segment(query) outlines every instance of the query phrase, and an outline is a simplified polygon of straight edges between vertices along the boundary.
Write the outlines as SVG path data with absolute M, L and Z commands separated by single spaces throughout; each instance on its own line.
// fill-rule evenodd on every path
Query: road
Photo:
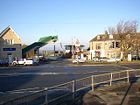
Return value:
M 86 66 L 80 65 L 76 66 L 66 65 L 60 65 L 60 61 L 59 63 L 52 62 L 51 64 L 48 64 L 36 66 L 30 66 L 22 67 L 24 66 L 18 67 L 0 68 L 0 93 L 8 91 L 16 90 L 21 89 L 27 88 L 42 87 L 48 87 L 56 85 L 62 83 L 67 82 L 72 80 L 81 78 L 97 74 L 122 70 L 135 69 L 139 69 L 140 67 L 138 64 L 134 64 L 130 65 L 131 64 L 125 65 L 120 65 L 116 64 L 112 65 L 102 65 Z
M 136 69 L 140 69 L 140 68 L 139 64 L 131 64 L 121 65 L 117 64 L 105 65 L 85 65 L 81 64 L 77 65 L 73 65 L 62 62 L 52 62 L 49 64 L 42 65 L 36 66 L 31 66 L 7 67 L 0 67 L 0 93 L 1 97 L 0 98 L 0 102 L 5 101 L 8 99 L 4 97 L 6 97 L 9 95 L 10 98 L 14 98 L 13 96 L 25 94 L 24 92 L 22 93 L 18 93 L 14 90 L 24 89 L 28 89 L 27 88 L 32 90 L 32 88 L 38 89 L 39 88 L 49 87 L 52 86 L 67 82 L 73 80 L 86 77 L 89 76 L 103 73 L 112 72 L 121 70 Z M 20 91 L 21 92 L 24 90 Z

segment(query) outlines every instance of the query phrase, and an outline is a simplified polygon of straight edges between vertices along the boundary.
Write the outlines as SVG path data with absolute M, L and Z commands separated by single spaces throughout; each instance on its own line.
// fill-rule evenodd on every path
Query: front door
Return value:
M 11 64 L 13 60 L 13 57 L 11 53 L 8 53 L 8 63 Z

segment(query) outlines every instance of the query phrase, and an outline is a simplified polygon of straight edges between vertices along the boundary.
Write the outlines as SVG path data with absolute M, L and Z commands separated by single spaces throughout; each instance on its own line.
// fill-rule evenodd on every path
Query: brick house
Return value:
M 22 58 L 22 43 L 21 39 L 17 34 L 12 28 L 13 27 L 9 26 L 7 28 L 3 30 L 0 34 L 0 59 L 3 60 L 9 60 L 10 63 L 15 57 Z
M 117 35 L 99 34 L 101 35 L 98 35 L 91 40 L 90 40 L 89 44 L 90 42 L 90 53 L 91 59 L 94 57 L 105 57 L 109 58 L 120 57 L 120 52 L 121 54 L 120 49 L 120 43 L 119 36 Z

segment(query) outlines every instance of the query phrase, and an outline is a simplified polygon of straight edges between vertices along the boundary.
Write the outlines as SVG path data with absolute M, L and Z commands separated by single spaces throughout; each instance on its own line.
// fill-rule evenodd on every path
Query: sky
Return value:
M 58 35 L 59 41 L 63 44 L 71 44 L 73 38 L 76 38 L 80 40 L 81 44 L 86 45 L 88 45 L 90 40 L 96 36 L 97 34 L 101 34 L 105 32 L 110 26 L 114 26 L 121 20 L 127 21 L 128 20 L 134 20 L 138 21 L 139 24 L 140 20 L 140 11 L 139 13 L 140 7 L 140 0 L 0 0 L 0 32 L 10 25 L 22 39 L 23 43 L 28 44 L 30 44 L 34 42 L 39 40 L 40 37 L 48 36 L 53 35 Z

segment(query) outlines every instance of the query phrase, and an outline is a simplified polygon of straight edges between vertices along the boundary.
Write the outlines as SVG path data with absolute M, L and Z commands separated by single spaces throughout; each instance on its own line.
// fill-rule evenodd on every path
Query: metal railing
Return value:
M 45 88 L 34 93 L 29 94 L 25 96 L 20 97 L 1 104 L 2 105 L 48 105 L 50 103 L 57 101 L 57 100 L 67 96 L 81 90 L 86 88 L 91 87 L 92 91 L 94 91 L 97 85 L 106 84 L 110 85 L 110 86 L 117 81 L 119 81 L 123 80 L 129 83 L 130 79 L 130 78 L 135 77 L 140 77 L 140 69 L 137 69 L 133 70 L 126 70 L 115 72 L 108 73 L 96 75 L 94 75 L 84 78 L 71 81 L 66 83 L 51 87 Z M 35 103 L 37 104 L 34 104 Z

